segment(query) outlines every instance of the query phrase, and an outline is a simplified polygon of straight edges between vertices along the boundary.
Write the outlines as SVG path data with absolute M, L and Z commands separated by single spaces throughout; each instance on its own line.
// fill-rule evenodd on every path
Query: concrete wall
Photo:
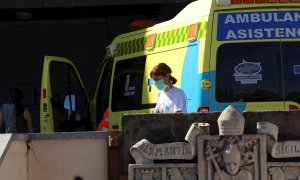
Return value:
M 0 169 L 0 179 L 7 180 L 28 180 L 27 165 L 27 146 L 25 141 L 13 141 L 10 145 L 10 146 L 1 164 Z
M 29 180 L 55 180 L 64 179 L 73 180 L 76 176 L 80 176 L 85 180 L 107 180 L 107 158 L 106 139 L 101 139 L 99 140 L 95 139 L 81 140 L 41 140 L 33 141 L 29 143 L 30 149 L 28 155 L 28 164 Z
M 108 176 L 107 163 L 107 133 L 99 133 L 87 132 L 85 133 L 65 133 L 43 134 L 35 134 L 23 135 L 21 139 L 19 134 L 17 139 L 13 135 L 11 142 L 7 144 L 5 153 L 0 154 L 0 179 L 7 180 L 73 180 L 76 176 L 80 177 L 84 180 L 107 180 Z

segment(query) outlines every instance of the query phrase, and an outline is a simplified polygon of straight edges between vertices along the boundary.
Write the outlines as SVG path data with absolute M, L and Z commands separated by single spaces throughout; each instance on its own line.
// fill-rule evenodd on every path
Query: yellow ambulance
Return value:
M 74 116 L 75 121 L 82 125 L 96 127 L 106 110 L 109 110 L 109 130 L 116 131 L 121 130 L 121 114 L 126 113 L 152 113 L 155 106 L 157 91 L 149 74 L 152 68 L 157 64 L 161 62 L 167 63 L 173 70 L 173 75 L 178 81 L 176 86 L 184 90 L 187 97 L 187 112 L 208 111 L 221 111 L 230 104 L 235 106 L 242 111 L 267 110 L 296 110 L 300 108 L 300 0 L 198 0 L 185 7 L 177 16 L 172 19 L 149 28 L 117 36 L 108 47 L 93 98 L 89 100 L 82 82 L 74 65 L 66 58 L 47 56 L 45 58 L 41 91 L 41 132 L 51 132 L 66 129 L 58 123 L 66 117 Z M 66 77 L 55 77 L 55 71 L 62 71 L 67 73 Z M 68 109 L 77 112 L 74 114 L 67 112 L 62 113 L 63 109 Z M 56 99 L 57 91 L 61 96 L 66 98 Z

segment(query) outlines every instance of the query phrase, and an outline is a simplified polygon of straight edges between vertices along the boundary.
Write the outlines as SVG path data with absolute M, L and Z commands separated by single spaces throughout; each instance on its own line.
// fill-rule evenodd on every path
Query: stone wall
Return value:
M 181 113 L 175 114 L 154 114 L 124 115 L 122 121 L 122 147 L 121 151 L 122 159 L 122 174 L 125 175 L 128 173 L 128 164 L 133 164 L 135 163 L 129 151 L 130 147 L 142 139 L 146 139 L 153 143 L 184 142 L 184 138 L 191 124 L 195 122 L 205 122 L 210 124 L 210 135 L 218 135 L 218 131 L 217 120 L 220 114 L 218 111 L 214 113 L 197 113 L 185 114 Z M 300 140 L 300 127 L 298 124 L 300 121 L 300 112 L 293 112 L 279 111 L 277 112 L 244 112 L 243 115 L 246 119 L 245 126 L 245 130 L 244 134 L 256 134 L 256 123 L 265 121 L 273 123 L 279 127 L 279 134 L 278 139 L 279 141 L 288 140 Z M 289 158 L 287 159 L 280 159 L 280 161 L 300 161 L 300 158 Z M 272 157 L 268 157 L 269 162 L 273 161 Z

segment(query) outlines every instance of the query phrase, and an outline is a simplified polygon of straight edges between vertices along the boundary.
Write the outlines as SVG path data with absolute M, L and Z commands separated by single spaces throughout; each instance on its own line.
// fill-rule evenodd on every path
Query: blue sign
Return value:
M 218 15 L 218 24 L 217 39 L 218 41 L 237 40 L 245 40 L 268 39 L 280 39 L 284 38 L 288 39 L 293 38 L 300 38 L 300 11 L 268 11 L 266 12 L 256 12 L 226 13 L 222 13 Z

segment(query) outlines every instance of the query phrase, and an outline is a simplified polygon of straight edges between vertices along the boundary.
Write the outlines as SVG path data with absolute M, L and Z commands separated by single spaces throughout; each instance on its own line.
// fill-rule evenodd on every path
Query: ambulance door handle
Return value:
M 202 80 L 201 83 L 201 88 L 203 89 L 207 89 L 211 87 L 211 82 L 208 80 Z

